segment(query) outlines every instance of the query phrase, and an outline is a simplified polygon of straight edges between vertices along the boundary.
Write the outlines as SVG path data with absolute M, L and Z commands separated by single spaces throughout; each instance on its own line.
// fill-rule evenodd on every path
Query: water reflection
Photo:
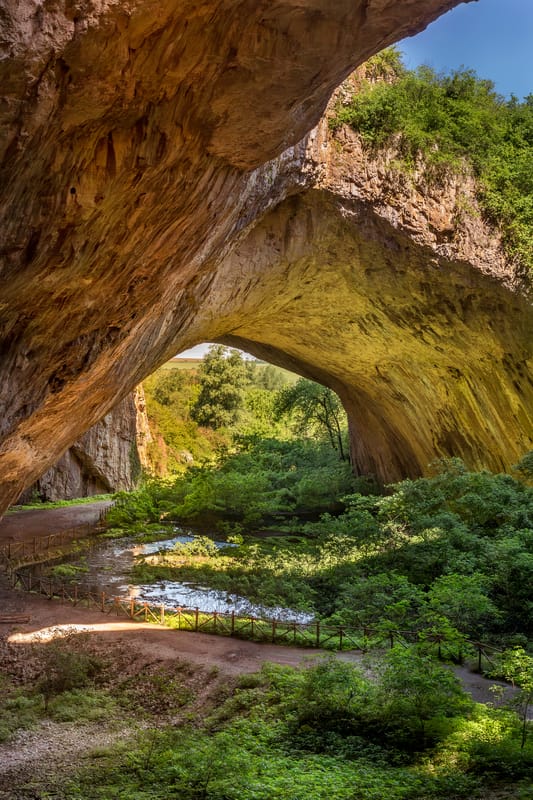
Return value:
M 278 620 L 293 621 L 301 623 L 313 621 L 313 615 L 281 607 L 267 607 L 253 604 L 245 598 L 217 590 L 207 588 L 188 583 L 165 580 L 154 584 L 128 585 L 121 588 L 128 598 L 134 598 L 139 601 L 167 607 L 198 608 L 205 611 L 215 611 L 219 613 L 235 613 L 242 616 L 252 616 Z
M 188 543 L 194 541 L 194 534 L 182 532 L 174 537 L 148 543 L 140 543 L 133 538 L 122 539 L 118 542 L 111 540 L 97 542 L 85 555 L 84 565 L 87 569 L 79 581 L 90 586 L 97 586 L 107 594 L 168 607 L 198 608 L 203 611 L 225 613 L 234 612 L 239 615 L 252 616 L 303 623 L 313 621 L 312 614 L 281 607 L 267 607 L 254 604 L 243 597 L 187 582 L 165 580 L 152 583 L 135 585 L 130 582 L 130 573 L 137 557 L 154 555 L 159 552 L 163 553 L 172 549 L 176 543 Z M 214 541 L 216 547 L 223 548 L 234 546 L 227 542 Z M 68 560 L 73 564 L 79 563 L 79 557 L 73 556 Z

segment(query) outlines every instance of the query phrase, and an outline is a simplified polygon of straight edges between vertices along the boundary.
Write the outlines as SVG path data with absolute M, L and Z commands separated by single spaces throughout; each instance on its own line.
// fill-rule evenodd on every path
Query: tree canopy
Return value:
M 228 427 L 235 423 L 243 406 L 243 390 L 248 381 L 246 365 L 239 351 L 231 350 L 221 345 L 212 345 L 204 358 L 199 372 L 200 392 L 196 402 L 191 411 L 191 416 L 198 424 L 216 429 Z
M 332 390 L 315 382 L 302 378 L 293 385 L 287 387 L 280 391 L 276 399 L 275 408 L 275 414 L 279 417 L 290 415 L 294 421 L 295 431 L 301 435 L 321 433 L 327 435 L 331 445 L 339 454 L 341 460 L 347 460 L 347 449 L 344 441 L 347 422 L 345 413 L 339 398 Z

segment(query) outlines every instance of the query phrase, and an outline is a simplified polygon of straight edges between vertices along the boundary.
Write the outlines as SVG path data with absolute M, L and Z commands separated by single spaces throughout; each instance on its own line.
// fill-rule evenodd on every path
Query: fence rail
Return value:
M 57 533 L 34 538 L 27 541 L 17 541 L 9 542 L 0 548 L 0 563 L 9 571 L 24 564 L 30 564 L 52 557 L 54 551 L 78 539 L 97 536 L 102 530 L 93 524 L 85 524 L 63 530 Z
M 135 621 L 156 623 L 180 630 L 213 634 L 257 641 L 320 649 L 369 651 L 373 647 L 392 647 L 397 643 L 405 645 L 419 641 L 416 632 L 382 627 L 377 628 L 327 625 L 318 620 L 308 623 L 239 615 L 234 612 L 203 611 L 198 608 L 176 607 L 140 602 L 134 598 L 111 595 L 98 587 L 88 587 L 78 583 L 59 582 L 53 579 L 34 576 L 30 570 L 12 569 L 10 573 L 12 586 L 72 605 L 96 609 L 105 614 L 125 617 Z M 476 656 L 480 672 L 486 664 L 493 666 L 492 658 L 499 650 L 491 645 L 466 639 L 449 641 L 441 634 L 429 636 L 425 633 L 424 640 L 436 649 L 439 658 L 451 658 L 461 663 L 466 649 Z

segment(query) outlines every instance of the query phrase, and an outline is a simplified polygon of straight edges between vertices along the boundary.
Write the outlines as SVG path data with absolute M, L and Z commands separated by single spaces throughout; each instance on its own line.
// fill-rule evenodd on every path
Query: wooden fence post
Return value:
M 214 611 L 213 614 L 213 632 L 216 633 L 217 623 L 217 611 Z
M 134 619 L 135 613 L 135 601 L 133 597 L 131 597 L 130 600 L 130 605 L 129 614 L 131 619 Z
M 276 635 L 276 620 L 272 620 L 272 643 L 276 642 L 275 641 Z
M 104 591 L 102 591 L 101 596 L 101 608 L 103 614 L 105 611 L 105 604 L 106 596 Z
M 231 633 L 232 637 L 234 635 L 235 627 L 235 614 L 234 610 L 232 610 L 231 617 Z
M 164 624 L 165 620 L 165 608 L 164 604 L 161 604 L 160 611 L 160 624 Z
M 199 628 L 199 609 L 197 606 L 195 609 L 195 631 L 197 632 Z

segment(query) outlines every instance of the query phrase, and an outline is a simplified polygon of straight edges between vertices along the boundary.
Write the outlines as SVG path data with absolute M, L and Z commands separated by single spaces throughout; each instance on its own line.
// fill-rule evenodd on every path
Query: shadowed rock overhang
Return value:
M 57 459 L 64 450 L 164 360 L 203 339 L 235 342 L 334 387 L 349 411 L 355 465 L 386 480 L 420 472 L 435 455 L 463 455 L 473 465 L 506 466 L 531 445 L 530 307 L 513 284 L 509 268 L 487 265 L 479 248 L 465 246 L 469 233 L 451 242 L 414 211 L 405 217 L 388 198 L 382 174 L 373 193 L 361 176 L 362 157 L 354 143 L 331 143 L 323 124 L 313 131 L 335 87 L 357 66 L 378 50 L 421 28 L 458 3 L 454 0 L 295 0 L 259 2 L 148 0 L 85 0 L 53 3 L 27 0 L 5 3 L 0 11 L 3 34 L 0 78 L 5 99 L 0 109 L 1 202 L 0 511 Z

